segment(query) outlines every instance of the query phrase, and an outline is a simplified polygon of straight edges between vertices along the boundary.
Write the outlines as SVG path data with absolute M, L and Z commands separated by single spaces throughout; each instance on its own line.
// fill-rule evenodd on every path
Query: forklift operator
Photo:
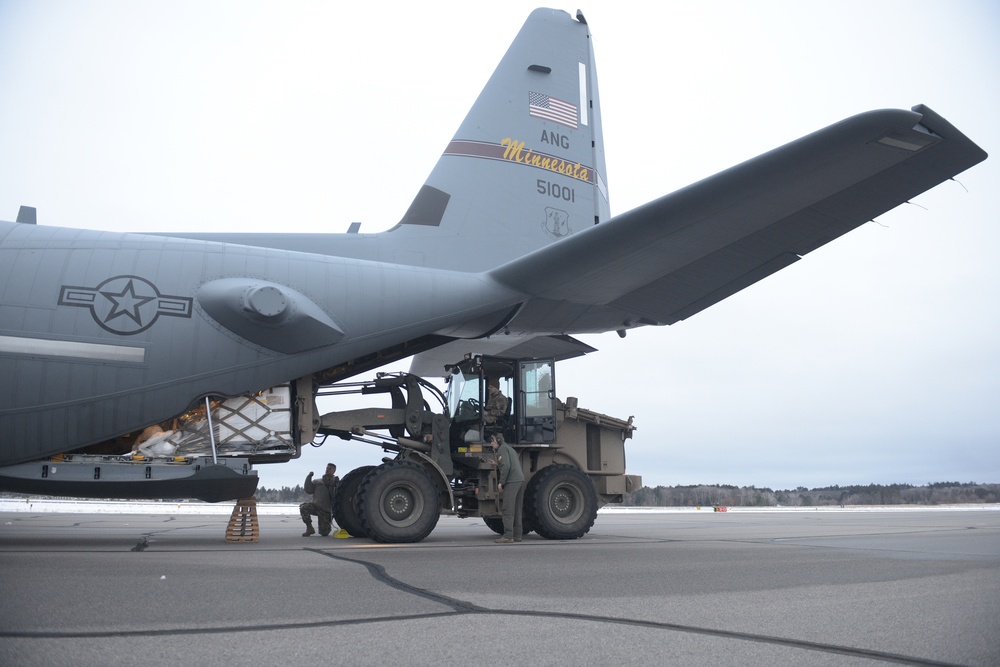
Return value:
M 508 398 L 501 393 L 498 379 L 490 379 L 488 382 L 488 388 L 489 396 L 483 414 L 483 419 L 486 425 L 491 425 L 495 424 L 506 416 L 506 412 L 508 405 Z

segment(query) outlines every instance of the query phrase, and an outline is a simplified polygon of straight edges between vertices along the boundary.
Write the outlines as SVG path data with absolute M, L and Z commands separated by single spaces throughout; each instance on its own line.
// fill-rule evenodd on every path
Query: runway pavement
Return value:
M 651 664 L 700 665 L 1000 665 L 1000 511 L 691 512 L 602 514 L 590 534 L 579 540 L 553 543 L 529 534 L 521 544 L 498 545 L 480 520 L 444 517 L 429 538 L 417 545 L 379 545 L 363 539 L 301 538 L 302 524 L 294 512 L 262 515 L 259 543 L 226 543 L 227 515 L 0 512 L 0 665 L 229 665 L 252 661 L 258 664 L 405 665 L 453 664 L 612 665 Z

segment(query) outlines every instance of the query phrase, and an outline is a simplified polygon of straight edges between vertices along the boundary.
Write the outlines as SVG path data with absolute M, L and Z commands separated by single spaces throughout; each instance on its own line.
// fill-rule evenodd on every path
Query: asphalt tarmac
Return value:
M 480 520 L 444 517 L 429 538 L 416 545 L 379 545 L 363 539 L 301 538 L 302 525 L 295 513 L 260 516 L 261 538 L 257 543 L 226 543 L 227 515 L 0 513 L 0 663 L 4 665 L 210 665 L 255 664 L 407 665 L 484 664 L 555 665 L 1000 665 L 1000 511 L 812 512 L 699 512 L 601 514 L 591 532 L 579 541 L 555 542 L 528 535 L 522 543 L 498 546 Z

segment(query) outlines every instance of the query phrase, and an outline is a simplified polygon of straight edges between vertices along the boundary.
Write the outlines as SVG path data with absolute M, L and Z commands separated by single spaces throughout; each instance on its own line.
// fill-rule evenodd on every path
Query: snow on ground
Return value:
M 0 512 L 32 513 L 139 514 L 182 514 L 227 515 L 232 513 L 235 504 L 227 502 L 214 503 L 194 502 L 123 501 L 97 500 L 45 499 L 30 498 L 24 499 L 0 498 Z M 755 512 L 896 512 L 919 511 L 1000 511 L 1000 504 L 966 504 L 962 505 L 933 505 L 850 506 L 790 507 L 727 507 L 725 511 L 742 513 Z M 712 512 L 713 506 L 691 507 L 609 507 L 601 508 L 600 513 L 641 514 L 669 513 Z M 256 506 L 259 515 L 298 515 L 298 504 L 267 504 L 260 503 Z
M 181 514 L 228 515 L 233 512 L 234 502 L 208 503 L 197 501 L 168 502 L 152 501 L 77 500 L 67 499 L 40 499 L 36 498 L 18 499 L 5 499 L 0 499 L 0 512 L 56 513 L 111 514 Z M 271 515 L 298 514 L 298 504 L 257 504 L 258 514 Z

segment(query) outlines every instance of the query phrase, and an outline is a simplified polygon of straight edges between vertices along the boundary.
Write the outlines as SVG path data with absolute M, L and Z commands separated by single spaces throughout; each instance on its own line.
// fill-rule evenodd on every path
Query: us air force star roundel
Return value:
M 61 286 L 59 305 L 84 307 L 89 308 L 96 323 L 109 332 L 121 335 L 133 335 L 149 329 L 160 315 L 191 318 L 193 298 L 160 294 L 156 286 L 147 280 L 138 276 L 124 275 L 107 279 L 95 287 Z

